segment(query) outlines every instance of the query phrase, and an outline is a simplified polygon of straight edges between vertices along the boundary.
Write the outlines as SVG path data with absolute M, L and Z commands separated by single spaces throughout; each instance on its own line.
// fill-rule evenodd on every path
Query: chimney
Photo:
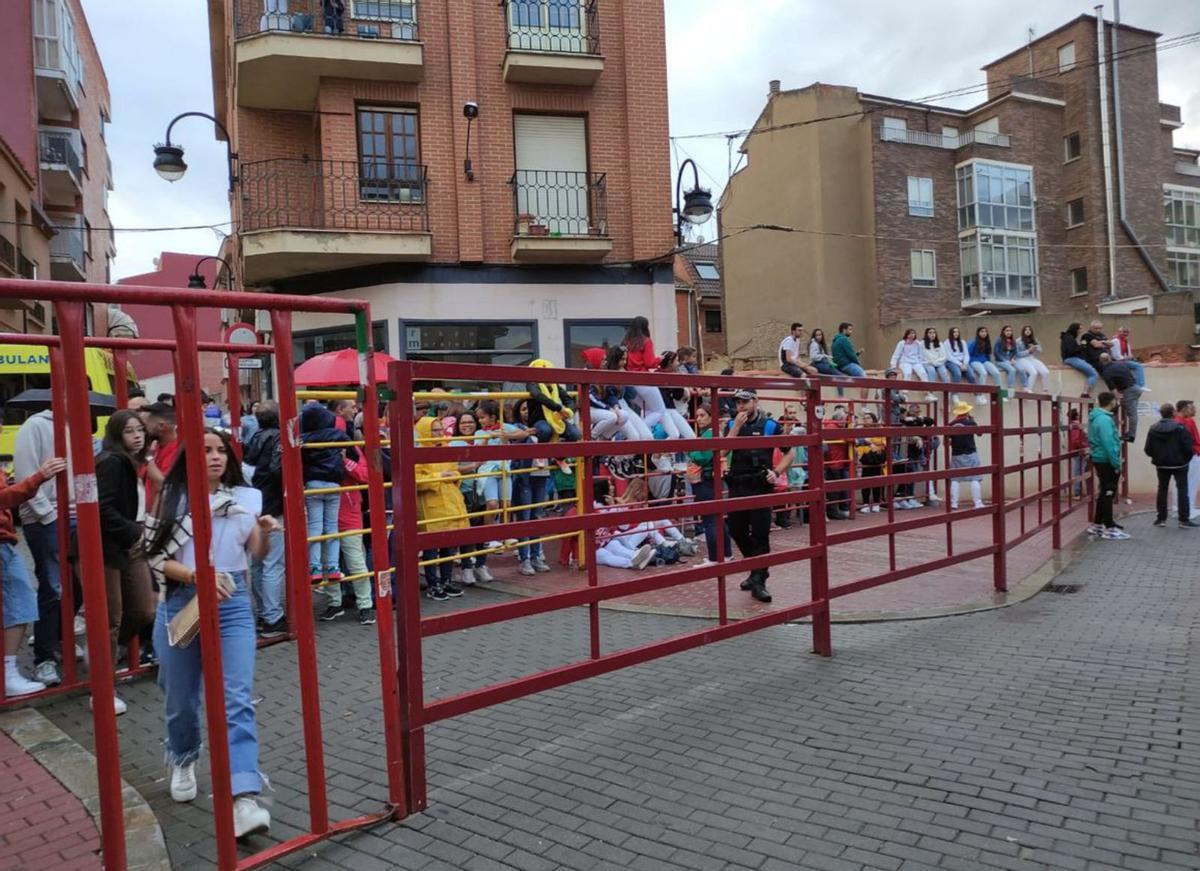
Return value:
M 769 80 L 769 96 L 773 96 L 779 94 L 781 89 L 781 83 L 779 79 Z

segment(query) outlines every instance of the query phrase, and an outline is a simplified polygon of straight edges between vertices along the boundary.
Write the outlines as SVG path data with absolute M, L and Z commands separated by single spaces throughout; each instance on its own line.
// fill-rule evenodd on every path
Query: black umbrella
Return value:
M 23 409 L 31 413 L 52 409 L 51 391 L 47 389 L 28 389 L 7 401 L 4 407 Z M 89 391 L 90 414 L 95 415 L 110 415 L 117 410 L 116 398 L 112 395 Z

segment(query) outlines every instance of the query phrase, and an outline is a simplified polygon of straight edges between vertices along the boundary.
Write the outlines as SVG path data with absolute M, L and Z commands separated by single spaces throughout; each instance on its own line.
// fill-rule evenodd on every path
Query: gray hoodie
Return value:
M 47 410 L 32 415 L 20 426 L 15 442 L 13 460 L 15 480 L 23 480 L 36 472 L 44 461 L 55 456 L 54 449 L 54 425 L 51 411 Z M 57 521 L 57 485 L 55 476 L 44 483 L 31 499 L 21 505 L 19 510 L 22 523 L 38 522 L 44 525 Z M 68 487 L 72 481 L 70 469 L 68 469 Z M 73 503 L 70 512 L 74 513 Z

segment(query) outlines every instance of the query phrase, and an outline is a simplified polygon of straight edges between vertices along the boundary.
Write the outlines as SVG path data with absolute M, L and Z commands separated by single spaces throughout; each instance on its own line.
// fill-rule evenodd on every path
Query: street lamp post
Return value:
M 229 174 L 229 192 L 233 192 L 234 187 L 238 180 L 236 169 L 237 154 L 232 151 L 231 140 L 225 127 L 214 116 L 200 112 L 184 112 L 172 119 L 167 128 L 164 143 L 155 146 L 154 168 L 163 179 L 170 182 L 178 181 L 186 173 L 187 167 L 183 157 L 184 153 L 182 146 L 171 143 L 171 131 L 176 123 L 186 117 L 201 117 L 212 121 L 221 133 L 225 136 Z
M 713 210 L 711 191 L 700 186 L 697 164 L 689 157 L 680 166 L 676 181 L 674 214 L 676 218 L 676 239 L 677 247 L 682 247 L 685 222 L 695 225 L 703 224 L 711 217 Z M 690 165 L 693 176 L 693 187 L 681 196 L 682 182 L 685 169 Z
M 200 265 L 209 260 L 214 260 L 218 261 L 222 264 L 232 280 L 233 272 L 232 268 L 228 261 L 220 257 L 211 255 L 200 258 L 196 263 L 188 280 L 188 289 L 206 289 L 206 284 L 204 276 L 199 273 Z M 217 276 L 221 273 L 218 269 Z

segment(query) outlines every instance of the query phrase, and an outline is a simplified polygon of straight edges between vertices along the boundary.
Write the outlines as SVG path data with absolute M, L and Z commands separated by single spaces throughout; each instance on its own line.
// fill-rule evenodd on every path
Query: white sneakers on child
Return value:
M 113 705 L 116 717 L 127 713 L 127 705 L 124 700 L 114 694 L 113 701 Z M 89 699 L 89 707 L 91 707 L 94 700 L 94 696 Z
M 5 676 L 4 674 L 6 696 L 13 697 L 35 693 L 46 689 L 46 684 L 39 681 L 28 679 L 19 670 L 15 656 L 5 658 Z
M 195 773 L 196 764 L 194 761 L 185 765 L 170 764 L 170 795 L 174 801 L 182 803 L 189 802 L 195 799 L 197 795 L 197 783 Z
M 641 546 L 636 553 L 632 560 L 631 565 L 634 569 L 642 570 L 652 561 L 656 551 L 654 546 L 647 544 Z

